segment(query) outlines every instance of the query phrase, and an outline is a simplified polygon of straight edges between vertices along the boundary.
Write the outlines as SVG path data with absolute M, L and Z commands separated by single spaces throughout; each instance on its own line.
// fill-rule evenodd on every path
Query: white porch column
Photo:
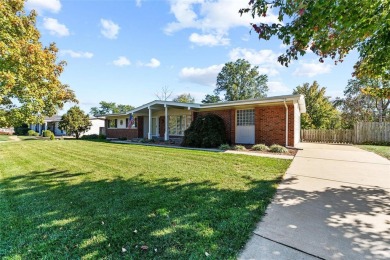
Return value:
M 165 103 L 164 108 L 165 106 L 165 131 L 164 140 L 167 141 L 169 140 L 168 122 L 168 107 Z
M 148 121 L 149 119 L 148 134 L 148 139 L 152 139 L 152 111 L 151 107 L 148 107 L 149 111 L 149 116 Z
M 45 129 L 43 130 L 47 130 L 47 122 L 45 122 Z

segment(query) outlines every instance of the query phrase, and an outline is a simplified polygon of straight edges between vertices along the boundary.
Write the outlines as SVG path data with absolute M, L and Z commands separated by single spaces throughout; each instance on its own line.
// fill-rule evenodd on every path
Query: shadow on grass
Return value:
M 184 181 L 179 178 L 162 178 L 155 180 L 148 180 L 146 175 L 141 174 L 130 179 L 116 178 L 93 181 L 88 179 L 88 173 L 81 172 L 75 173 L 53 169 L 41 172 L 37 171 L 3 179 L 0 183 L 0 221 L 0 257 L 35 259 L 44 258 L 133 258 L 199 259 L 205 257 L 206 252 L 213 258 L 229 259 L 235 257 L 250 236 L 255 224 L 261 216 L 275 191 L 275 184 L 280 180 L 259 181 L 243 176 L 249 187 L 246 191 L 239 190 L 235 191 L 218 188 L 216 183 L 208 181 L 198 182 Z M 149 249 L 141 249 L 146 245 Z

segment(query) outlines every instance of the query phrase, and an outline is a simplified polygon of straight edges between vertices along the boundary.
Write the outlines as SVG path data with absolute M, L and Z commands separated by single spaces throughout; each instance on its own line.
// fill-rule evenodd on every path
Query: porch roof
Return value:
M 127 114 L 134 113 L 138 113 L 142 114 L 144 113 L 148 113 L 149 108 L 154 109 L 163 109 L 167 106 L 171 108 L 187 108 L 188 110 L 195 109 L 199 109 L 201 105 L 200 104 L 192 103 L 185 103 L 170 101 L 155 100 L 153 101 L 138 107 L 128 112 Z
M 209 109 L 228 108 L 244 106 L 277 103 L 283 104 L 285 102 L 297 102 L 298 104 L 300 113 L 306 113 L 306 109 L 305 100 L 303 95 L 283 95 L 277 96 L 255 99 L 251 99 L 234 101 L 229 101 L 214 103 L 203 104 L 191 103 L 183 103 L 171 101 L 154 100 L 154 101 L 145 104 L 127 112 L 128 113 L 112 114 L 106 115 L 106 117 L 123 116 L 128 116 L 132 113 L 141 114 L 148 114 L 149 107 L 153 110 L 163 110 L 167 106 L 171 108 L 179 108 L 198 111 L 205 109 L 205 110 Z

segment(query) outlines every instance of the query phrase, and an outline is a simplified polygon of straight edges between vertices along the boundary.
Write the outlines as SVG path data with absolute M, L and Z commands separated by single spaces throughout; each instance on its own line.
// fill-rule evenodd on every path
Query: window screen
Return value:
M 237 110 L 237 126 L 243 126 L 254 125 L 254 109 L 251 109 L 247 110 Z
M 189 115 L 180 115 L 176 116 L 169 116 L 169 134 L 172 135 L 184 135 L 184 131 L 190 126 L 191 122 L 191 116 Z

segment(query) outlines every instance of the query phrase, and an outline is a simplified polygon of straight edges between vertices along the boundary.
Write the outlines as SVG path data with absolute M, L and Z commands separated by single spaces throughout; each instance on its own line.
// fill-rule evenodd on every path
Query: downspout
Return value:
M 285 125 L 286 131 L 286 145 L 284 146 L 288 147 L 288 118 L 289 120 L 288 115 L 288 107 L 286 103 L 286 99 L 284 99 L 284 103 L 286 110 L 286 127 Z

